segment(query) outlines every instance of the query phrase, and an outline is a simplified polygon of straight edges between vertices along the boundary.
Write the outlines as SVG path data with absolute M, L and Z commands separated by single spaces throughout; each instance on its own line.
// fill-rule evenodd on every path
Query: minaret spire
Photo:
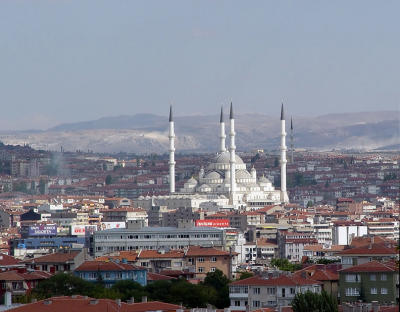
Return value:
M 281 148 L 280 146 L 281 152 L 281 202 L 286 204 L 289 200 L 288 199 L 286 188 L 286 165 L 287 161 L 286 156 L 286 132 L 284 112 L 284 107 L 282 102 L 281 111 Z
M 230 187 L 231 185 L 230 192 L 230 202 L 233 206 L 235 203 L 236 181 L 235 177 L 236 167 L 235 169 L 236 160 L 235 149 L 236 151 L 235 140 L 234 120 L 233 109 L 233 105 L 231 101 L 230 112 Z
M 226 151 L 225 141 L 226 137 L 225 130 L 225 124 L 223 114 L 223 108 L 221 105 L 220 122 L 220 151 L 221 153 Z
M 175 193 L 175 161 L 174 157 L 175 149 L 175 140 L 174 125 L 172 109 L 172 105 L 170 106 L 169 123 L 169 174 L 170 190 L 170 194 Z
M 294 139 L 293 124 L 293 120 L 291 116 L 290 134 L 291 144 L 291 162 L 293 165 L 294 161 Z

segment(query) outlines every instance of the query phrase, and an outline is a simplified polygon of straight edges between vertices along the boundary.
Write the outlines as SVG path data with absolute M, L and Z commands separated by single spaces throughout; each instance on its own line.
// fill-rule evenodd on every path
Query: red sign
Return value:
M 230 223 L 228 219 L 211 219 L 209 220 L 196 220 L 195 225 L 198 227 L 210 227 L 225 228 L 230 227 Z

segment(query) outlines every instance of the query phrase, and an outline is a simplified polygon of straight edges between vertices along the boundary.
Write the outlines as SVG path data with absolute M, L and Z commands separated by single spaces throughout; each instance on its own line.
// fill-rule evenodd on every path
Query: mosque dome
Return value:
M 196 186 L 198 182 L 197 181 L 197 180 L 192 177 L 187 181 L 187 183 L 192 184 L 196 184 Z
M 204 177 L 207 179 L 221 179 L 221 178 L 220 174 L 214 171 L 213 171 L 209 173 Z
M 258 181 L 260 183 L 271 183 L 271 181 L 267 178 L 265 176 L 261 176 Z
M 229 164 L 230 162 L 230 155 L 229 151 L 225 151 L 218 154 L 215 159 L 214 162 L 220 164 Z M 237 155 L 235 153 L 235 158 L 236 164 L 243 164 L 243 160 Z
M 236 173 L 236 178 L 239 179 L 251 179 L 252 177 L 248 171 L 246 170 L 238 170 Z

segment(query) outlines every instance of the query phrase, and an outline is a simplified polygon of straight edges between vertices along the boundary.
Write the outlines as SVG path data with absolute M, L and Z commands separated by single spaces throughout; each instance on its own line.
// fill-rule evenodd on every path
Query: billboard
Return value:
M 212 219 L 208 220 L 196 220 L 195 224 L 197 228 L 198 227 L 210 227 L 223 228 L 230 227 L 230 224 L 229 219 Z
M 97 230 L 97 226 L 95 225 L 71 225 L 71 235 L 77 235 L 82 236 L 86 235 L 87 231 L 89 233 L 92 233 Z
M 57 234 L 57 225 L 35 225 L 33 226 L 29 226 L 29 236 L 40 236 L 44 235 L 51 236 L 56 236 Z
M 126 226 L 125 222 L 102 222 L 100 228 L 100 230 L 112 229 L 121 228 L 125 228 Z

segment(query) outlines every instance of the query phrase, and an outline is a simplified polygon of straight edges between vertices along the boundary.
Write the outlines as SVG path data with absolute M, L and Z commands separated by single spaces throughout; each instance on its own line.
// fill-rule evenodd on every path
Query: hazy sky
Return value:
M 169 103 L 174 102 L 176 115 L 193 114 L 217 114 L 221 103 L 226 104 L 232 99 L 238 112 L 262 113 L 279 116 L 280 102 L 284 99 L 289 113 L 295 115 L 316 115 L 335 112 L 386 110 L 398 110 L 400 101 L 400 1 L 294 1 L 148 1 L 127 1 L 0 0 L 0 129 L 46 128 L 60 123 L 95 119 L 99 117 L 149 112 L 167 116 Z

